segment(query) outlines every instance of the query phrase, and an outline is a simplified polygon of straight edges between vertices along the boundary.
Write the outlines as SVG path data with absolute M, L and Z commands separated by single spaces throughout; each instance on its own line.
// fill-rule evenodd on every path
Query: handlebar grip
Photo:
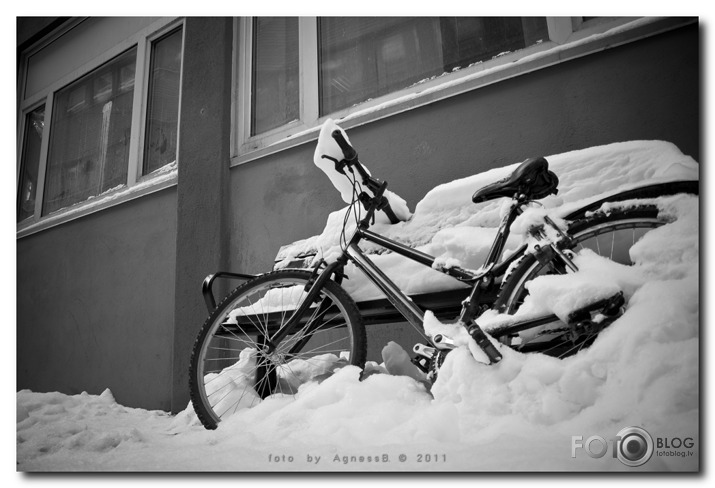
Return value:
M 336 129 L 331 134 L 333 138 L 342 150 L 344 157 L 347 161 L 354 161 L 357 157 L 357 153 L 354 148 L 350 145 L 344 137 L 341 131 Z

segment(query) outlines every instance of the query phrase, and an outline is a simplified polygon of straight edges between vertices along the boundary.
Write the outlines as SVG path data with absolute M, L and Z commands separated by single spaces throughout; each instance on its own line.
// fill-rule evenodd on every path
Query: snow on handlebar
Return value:
M 313 163 L 326 174 L 335 188 L 339 191 L 344 202 L 351 205 L 353 199 L 353 184 L 350 177 L 338 170 L 335 161 L 356 159 L 357 155 L 351 144 L 347 134 L 332 119 L 328 119 L 322 126 L 314 155 Z M 388 201 L 396 217 L 401 221 L 406 221 L 411 218 L 411 214 L 404 199 L 387 189 L 384 194 Z M 375 213 L 375 222 L 389 224 L 391 220 L 382 210 Z M 373 192 L 366 187 L 362 188 L 370 197 L 374 197 Z M 336 138 L 332 135 L 336 131 L 343 137 L 340 145 L 341 136 Z M 370 176 L 370 170 L 361 163 L 365 172 Z

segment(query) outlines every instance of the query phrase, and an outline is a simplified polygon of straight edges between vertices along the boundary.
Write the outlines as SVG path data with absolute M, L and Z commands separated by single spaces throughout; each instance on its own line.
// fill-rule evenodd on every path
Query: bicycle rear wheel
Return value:
M 658 215 L 658 208 L 648 205 L 630 209 L 614 211 L 607 214 L 599 211 L 590 217 L 574 221 L 569 226 L 569 232 L 575 245 L 573 250 L 577 252 L 583 249 L 589 249 L 598 254 L 621 264 L 631 264 L 629 249 L 648 232 L 668 222 Z M 538 352 L 561 358 L 570 356 L 593 343 L 600 330 L 576 333 L 563 322 L 558 321 L 544 326 L 537 332 L 533 331 L 505 336 L 496 336 L 500 341 L 522 352 Z M 527 284 L 539 276 L 546 274 L 562 274 L 566 271 L 558 267 L 554 261 L 540 263 L 531 253 L 521 258 L 512 271 L 504 280 L 495 308 L 503 313 L 515 314 L 528 295 Z
M 298 306 L 304 302 L 312 273 L 305 270 L 281 270 L 262 275 L 243 284 L 230 293 L 210 315 L 198 335 L 193 348 L 190 369 L 190 389 L 193 406 L 200 420 L 207 429 L 215 429 L 221 420 L 244 408 L 250 408 L 272 394 L 293 394 L 302 383 L 327 377 L 338 368 L 349 364 L 363 367 L 366 359 L 366 345 L 365 332 L 357 306 L 349 295 L 334 281 L 327 281 L 313 304 L 281 343 L 273 344 L 270 339 L 289 319 Z

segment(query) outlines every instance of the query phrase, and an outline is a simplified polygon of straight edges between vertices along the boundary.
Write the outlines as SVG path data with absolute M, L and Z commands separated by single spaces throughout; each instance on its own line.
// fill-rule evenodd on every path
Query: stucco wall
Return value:
M 74 394 L 85 391 L 96 395 L 109 387 L 119 403 L 127 406 L 169 410 L 174 314 L 175 253 L 176 239 L 176 189 L 170 188 L 17 240 L 17 389 L 30 389 L 41 392 L 52 391 Z
M 624 140 L 659 139 L 671 141 L 696 160 L 700 158 L 699 70 L 698 25 L 690 26 L 560 64 L 349 130 L 349 135 L 361 158 L 375 175 L 389 182 L 390 188 L 407 200 L 411 208 L 435 185 L 534 156 L 551 154 Z M 236 271 L 259 272 L 269 269 L 280 245 L 321 233 L 328 213 L 345 205 L 326 177 L 311 163 L 315 143 L 311 142 L 262 159 L 237 166 L 231 170 L 231 268 Z
M 229 235 L 226 228 L 228 199 L 228 182 L 231 93 L 231 64 L 233 21 L 229 18 L 192 18 L 186 19 L 180 121 L 177 213 L 176 258 L 175 331 L 173 342 L 172 410 L 176 412 L 185 408 L 189 399 L 189 361 L 196 337 L 208 314 L 201 293 L 201 283 L 207 275 L 227 267 Z

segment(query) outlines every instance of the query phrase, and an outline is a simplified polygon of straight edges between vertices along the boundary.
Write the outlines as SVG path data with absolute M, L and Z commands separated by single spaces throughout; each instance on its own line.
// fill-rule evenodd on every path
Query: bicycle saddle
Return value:
M 548 169 L 548 162 L 544 157 L 528 159 L 521 163 L 513 173 L 508 177 L 477 190 L 473 195 L 472 199 L 474 203 L 480 203 L 503 197 L 513 197 L 517 194 L 524 194 L 528 200 L 533 200 L 543 198 L 550 194 L 557 194 L 558 176 Z

